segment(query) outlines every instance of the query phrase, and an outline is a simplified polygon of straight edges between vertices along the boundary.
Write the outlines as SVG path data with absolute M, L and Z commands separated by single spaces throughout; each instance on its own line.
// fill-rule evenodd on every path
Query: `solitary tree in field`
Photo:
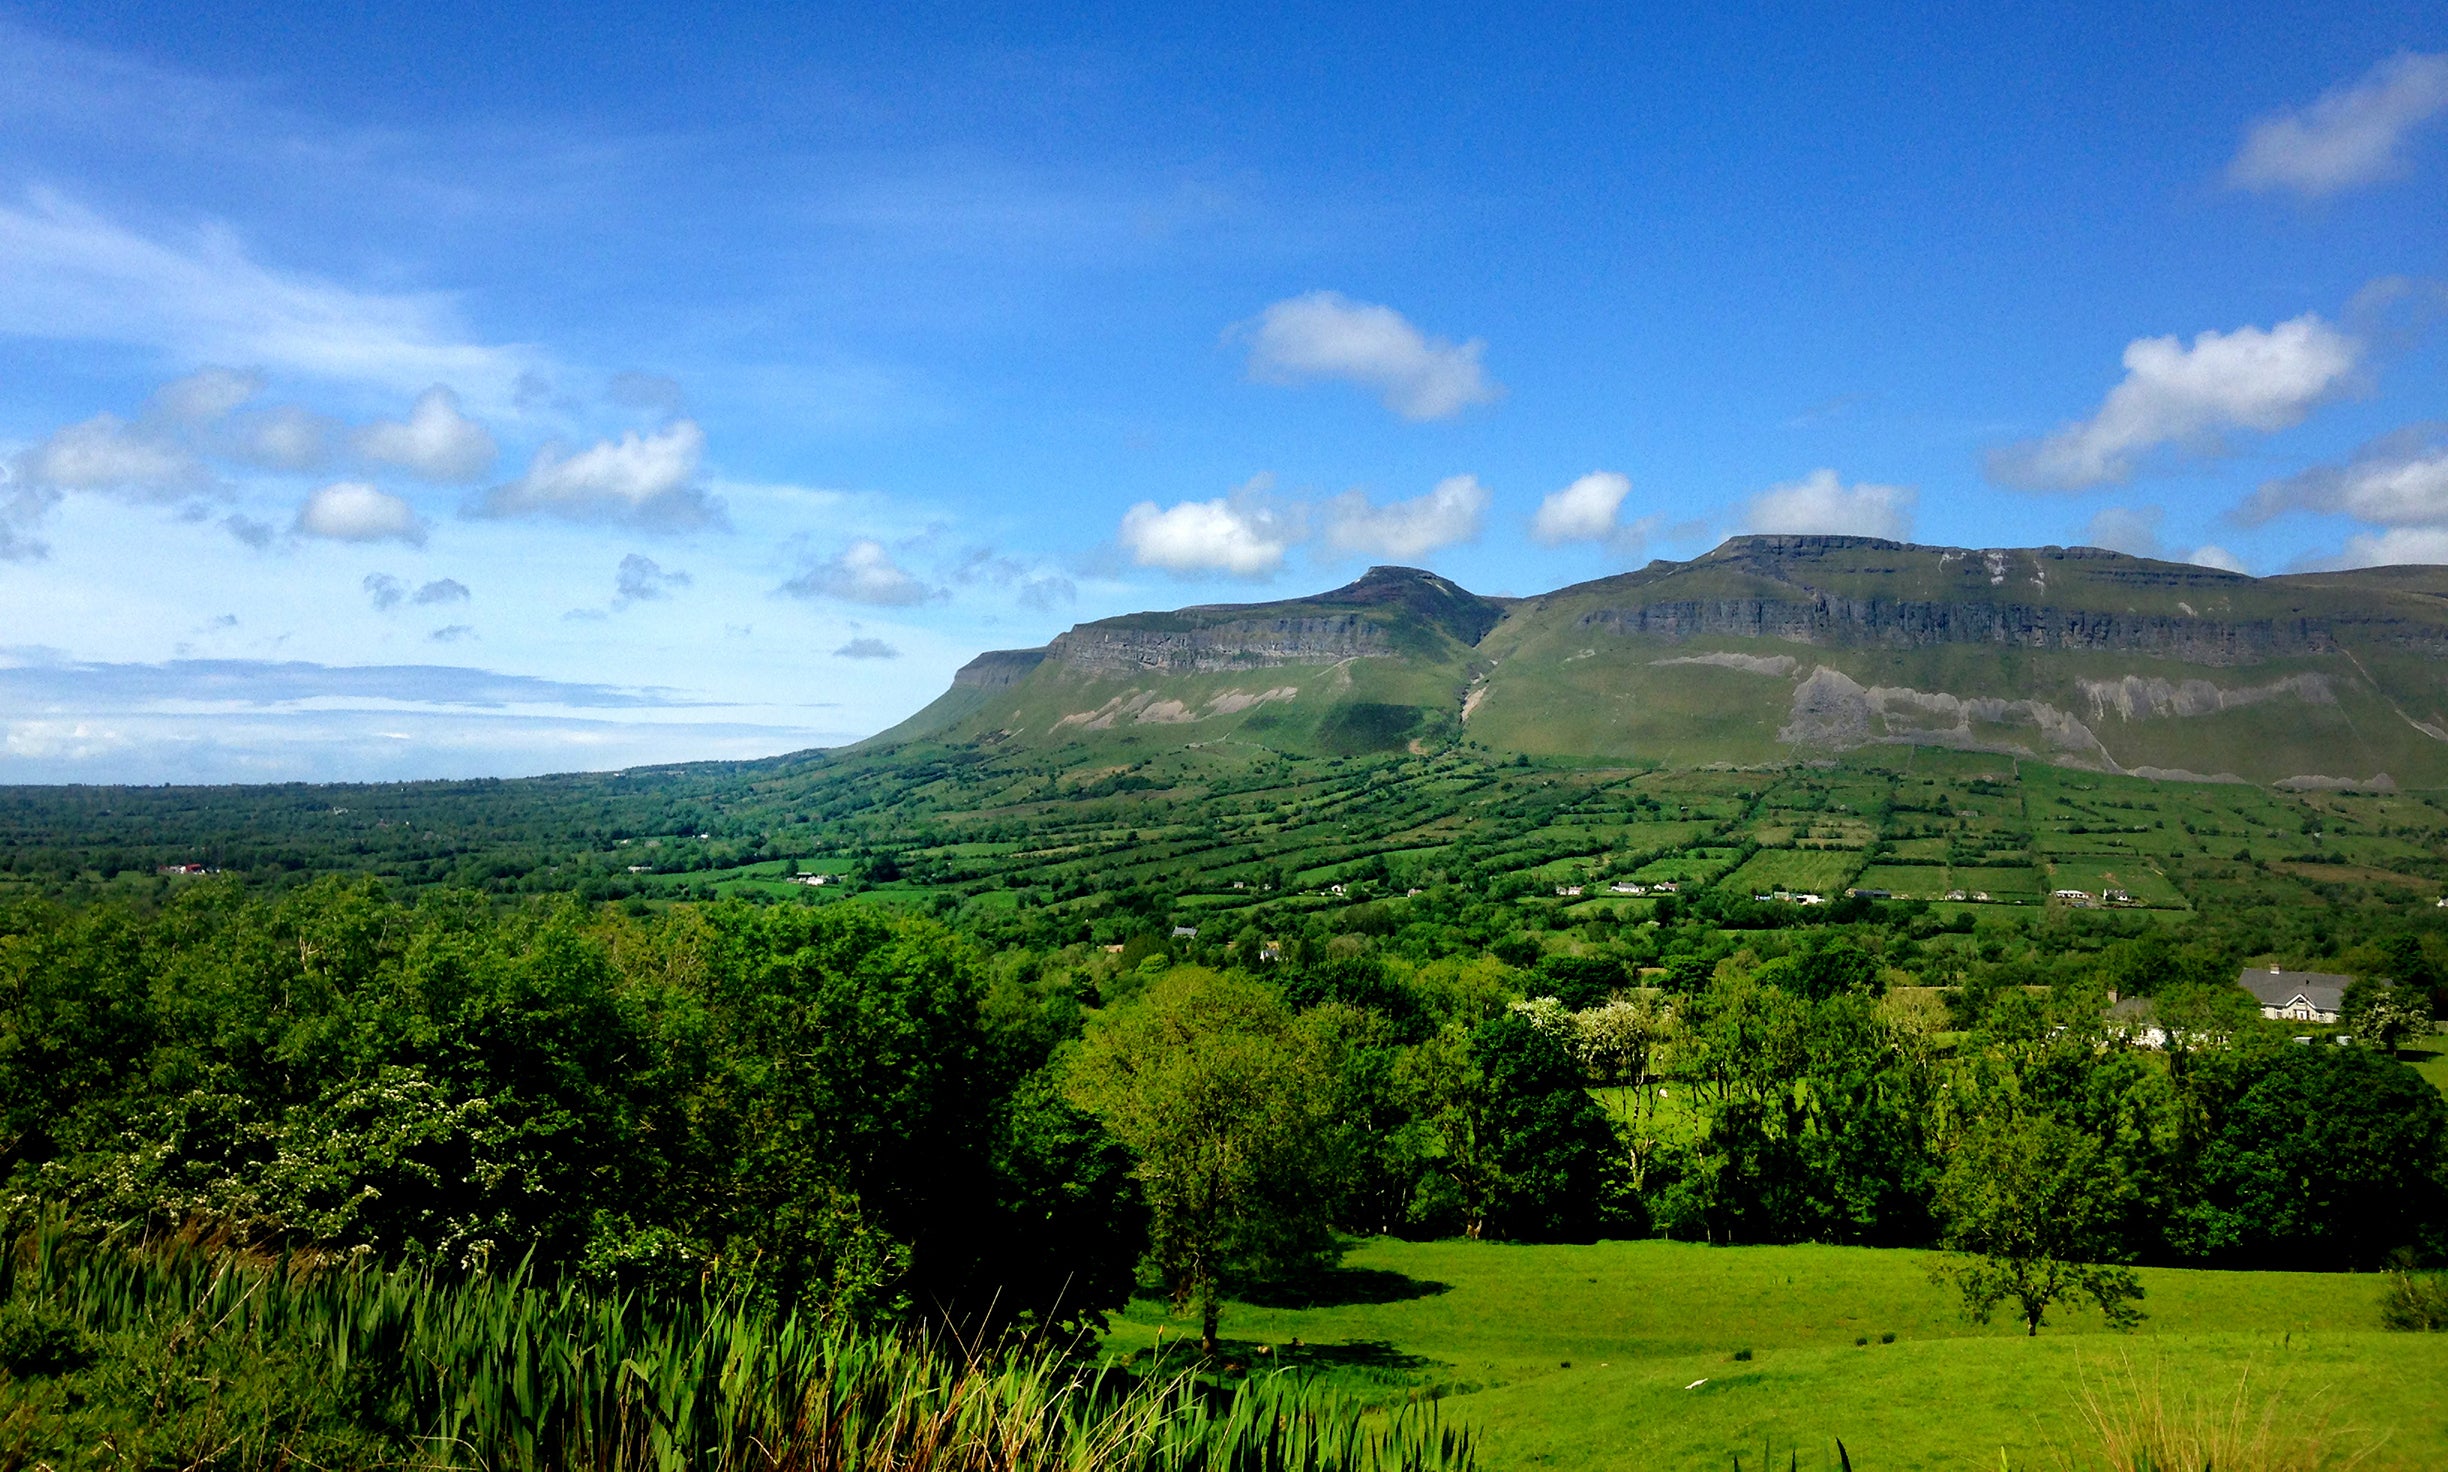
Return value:
M 1069 1066 L 1066 1092 L 1133 1151 L 1148 1203 L 1152 1252 L 1177 1308 L 1198 1306 L 1204 1350 L 1216 1348 L 1222 1291 L 1232 1282 L 1314 1262 L 1331 1247 L 1331 1217 L 1342 1172 L 1330 1077 L 1320 1044 L 1271 989 L 1252 982 L 1185 967 L 1170 974 L 1139 1000 L 1093 1023 Z
M 2094 1137 L 2043 1116 L 1980 1120 L 1961 1138 L 1939 1186 L 1938 1205 L 1953 1256 L 1941 1263 L 1933 1276 L 1958 1285 L 1971 1318 L 1985 1324 L 1999 1305 L 2011 1302 L 2034 1337 L 2055 1304 L 2087 1301 L 2100 1308 L 2111 1327 L 2129 1328 L 2142 1317 L 2136 1305 L 2144 1291 L 2130 1268 L 2100 1261 L 2114 1252 L 2113 1229 L 2129 1189 Z

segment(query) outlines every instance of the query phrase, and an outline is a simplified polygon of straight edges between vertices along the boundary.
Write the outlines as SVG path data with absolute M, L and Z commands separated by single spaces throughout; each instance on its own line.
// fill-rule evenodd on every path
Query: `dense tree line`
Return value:
M 1741 928 L 1715 899 L 1667 910 L 1660 925 L 1554 927 L 1450 889 L 1291 918 L 1280 935 L 1169 936 L 1149 903 L 1127 943 L 973 936 L 860 904 L 627 908 L 329 880 L 276 894 L 202 882 L 161 905 L 24 903 L 0 913 L 0 1160 L 12 1209 L 65 1206 L 87 1222 L 468 1270 L 515 1261 L 594 1283 L 718 1289 L 854 1313 L 1084 1321 L 1120 1303 L 1143 1272 L 1214 1327 L 1223 1294 L 1329 1264 L 1340 1234 L 1385 1232 L 1547 1241 L 1658 1233 L 1716 1242 L 1818 1241 L 1955 1248 L 2003 1271 L 1965 1279 L 1967 1299 L 2039 1311 L 2073 1290 L 2116 1312 L 2122 1262 L 2363 1269 L 2448 1250 L 2448 1104 L 2384 1046 L 2306 1046 L 2253 1013 L 2218 940 L 2099 933 L 2087 949 L 1950 929 L 1907 907 L 1855 907 L 1802 927 Z M 2370 948 L 2358 1003 L 2428 1015 L 2428 952 L 2405 936 Z M 2145 1049 L 2109 993 L 2148 998 L 2167 1046 Z

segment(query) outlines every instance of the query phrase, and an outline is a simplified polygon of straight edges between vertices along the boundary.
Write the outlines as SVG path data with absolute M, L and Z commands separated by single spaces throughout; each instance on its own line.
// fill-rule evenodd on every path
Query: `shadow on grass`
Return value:
M 1368 1268 L 1334 1267 L 1295 1280 L 1251 1286 L 1235 1296 L 1257 1306 L 1284 1309 L 1304 1309 L 1404 1302 L 1449 1292 L 1449 1285 L 1438 1281 L 1416 1279 L 1396 1271 Z

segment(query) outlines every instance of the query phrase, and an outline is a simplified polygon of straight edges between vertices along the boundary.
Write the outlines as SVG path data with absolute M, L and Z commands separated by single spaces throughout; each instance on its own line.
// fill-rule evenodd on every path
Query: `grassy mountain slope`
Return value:
M 1042 650 L 982 655 L 941 699 L 868 747 L 921 739 L 1072 751 L 1082 760 L 1122 759 L 1192 743 L 1244 741 L 1296 756 L 1432 749 L 1464 737 L 1500 752 L 1677 765 L 1806 761 L 1869 745 L 1943 746 L 2028 757 L 2094 770 L 2271 781 L 2448 783 L 2448 570 L 2407 568 L 2263 579 L 2084 548 L 1973 551 L 1840 537 L 1740 537 L 1707 554 L 1512 602 L 1481 599 L 1432 574 L 1387 567 L 1315 598 L 1132 615 L 1078 626 Z

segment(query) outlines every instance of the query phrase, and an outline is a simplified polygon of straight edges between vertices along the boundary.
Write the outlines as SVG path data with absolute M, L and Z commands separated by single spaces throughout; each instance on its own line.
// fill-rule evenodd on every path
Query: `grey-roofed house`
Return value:
M 2331 1024 L 2338 1022 L 2344 993 L 2352 978 L 2341 975 L 2287 970 L 2275 967 L 2264 969 L 2247 969 L 2241 973 L 2238 983 L 2255 997 L 2265 1018 Z

